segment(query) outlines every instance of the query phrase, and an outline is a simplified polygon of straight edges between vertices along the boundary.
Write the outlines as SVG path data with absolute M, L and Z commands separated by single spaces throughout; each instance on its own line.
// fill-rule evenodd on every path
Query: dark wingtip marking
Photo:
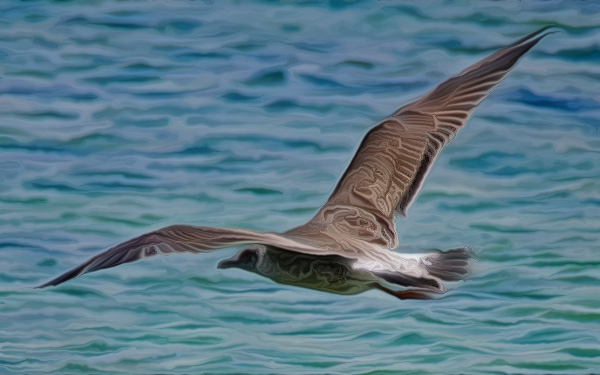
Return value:
M 557 25 L 548 25 L 536 31 L 529 34 L 508 46 L 509 47 L 513 47 L 521 44 L 525 42 L 530 40 L 536 36 L 551 28 L 559 28 L 559 26 Z M 548 35 L 561 31 L 563 30 L 558 30 L 556 31 L 552 31 L 545 34 L 536 39 L 536 42 L 540 40 L 542 38 Z
M 34 287 L 34 289 L 42 289 L 51 286 L 56 286 L 66 281 L 70 280 L 79 276 L 87 272 L 88 272 L 87 267 L 89 262 L 87 262 L 70 270 L 53 279 L 50 281 L 38 286 Z

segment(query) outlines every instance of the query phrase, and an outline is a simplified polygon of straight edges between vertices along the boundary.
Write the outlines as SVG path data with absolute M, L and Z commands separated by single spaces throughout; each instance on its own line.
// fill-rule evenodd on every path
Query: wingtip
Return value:
M 34 287 L 34 289 L 41 289 L 52 286 L 56 286 L 62 283 L 75 278 L 87 272 L 88 272 L 87 267 L 87 263 L 84 264 L 67 271 L 51 280 L 45 283 L 38 286 Z
M 43 289 L 51 286 L 55 286 L 59 284 L 60 284 L 60 282 L 56 282 L 56 279 L 54 279 L 52 280 L 37 286 L 33 287 L 33 289 Z
M 552 31 L 545 33 L 544 32 L 552 28 L 561 28 L 557 25 L 552 24 L 543 27 L 540 29 L 531 33 L 511 44 L 509 47 L 513 47 L 521 45 L 527 42 L 532 42 L 536 43 L 543 38 L 551 34 L 557 33 L 564 30 L 561 30 Z

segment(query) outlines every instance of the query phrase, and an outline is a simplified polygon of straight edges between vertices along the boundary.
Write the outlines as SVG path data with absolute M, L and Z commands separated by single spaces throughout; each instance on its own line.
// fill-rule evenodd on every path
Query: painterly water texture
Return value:
M 600 372 L 600 182 L 600 55 L 599 4 L 592 2 L 366 2 L 200 2 L 176 1 L 2 2 L 0 21 L 0 374 L 284 373 L 288 374 L 589 373 Z M 563 28 L 537 45 L 486 100 L 437 161 L 408 217 L 397 221 L 401 244 L 411 249 L 473 247 L 478 255 L 469 281 L 455 284 L 441 300 L 402 301 L 374 290 L 358 296 L 338 296 L 282 285 L 240 270 L 217 270 L 217 262 L 236 253 L 234 247 L 209 254 L 155 258 L 91 274 L 47 290 L 31 289 L 110 246 L 147 231 L 175 223 L 237 227 L 267 231 L 283 231 L 307 221 L 326 200 L 367 130 L 393 110 L 488 54 L 549 23 Z

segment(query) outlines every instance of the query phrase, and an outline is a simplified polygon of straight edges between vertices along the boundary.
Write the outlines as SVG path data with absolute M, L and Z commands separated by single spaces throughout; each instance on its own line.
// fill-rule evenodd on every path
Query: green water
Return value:
M 600 225 L 600 96 L 599 6 L 593 2 L 333 2 L 165 1 L 2 2 L 0 8 L 0 374 L 241 374 L 587 374 L 600 372 L 600 260 L 598 232 Z M 326 200 L 366 131 L 393 110 L 493 51 L 547 24 L 558 24 L 563 31 L 548 37 L 532 50 L 476 111 L 468 125 L 442 153 L 407 218 L 396 222 L 402 244 L 413 249 L 471 247 L 478 253 L 471 278 L 435 301 L 400 301 L 375 290 L 356 296 L 338 296 L 278 284 L 241 270 L 217 270 L 217 262 L 236 253 L 234 247 L 210 254 L 156 258 L 91 274 L 47 290 L 32 289 L 106 248 L 147 231 L 175 223 L 238 227 L 267 231 L 283 231 L 307 221 Z

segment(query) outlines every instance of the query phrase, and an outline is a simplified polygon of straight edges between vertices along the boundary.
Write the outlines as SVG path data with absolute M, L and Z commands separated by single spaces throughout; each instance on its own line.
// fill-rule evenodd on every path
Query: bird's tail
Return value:
M 474 258 L 473 253 L 469 248 L 459 248 L 443 252 L 439 252 L 425 257 L 421 260 L 428 272 L 433 276 L 445 281 L 458 281 L 466 279 L 470 275 L 469 264 L 469 260 Z

